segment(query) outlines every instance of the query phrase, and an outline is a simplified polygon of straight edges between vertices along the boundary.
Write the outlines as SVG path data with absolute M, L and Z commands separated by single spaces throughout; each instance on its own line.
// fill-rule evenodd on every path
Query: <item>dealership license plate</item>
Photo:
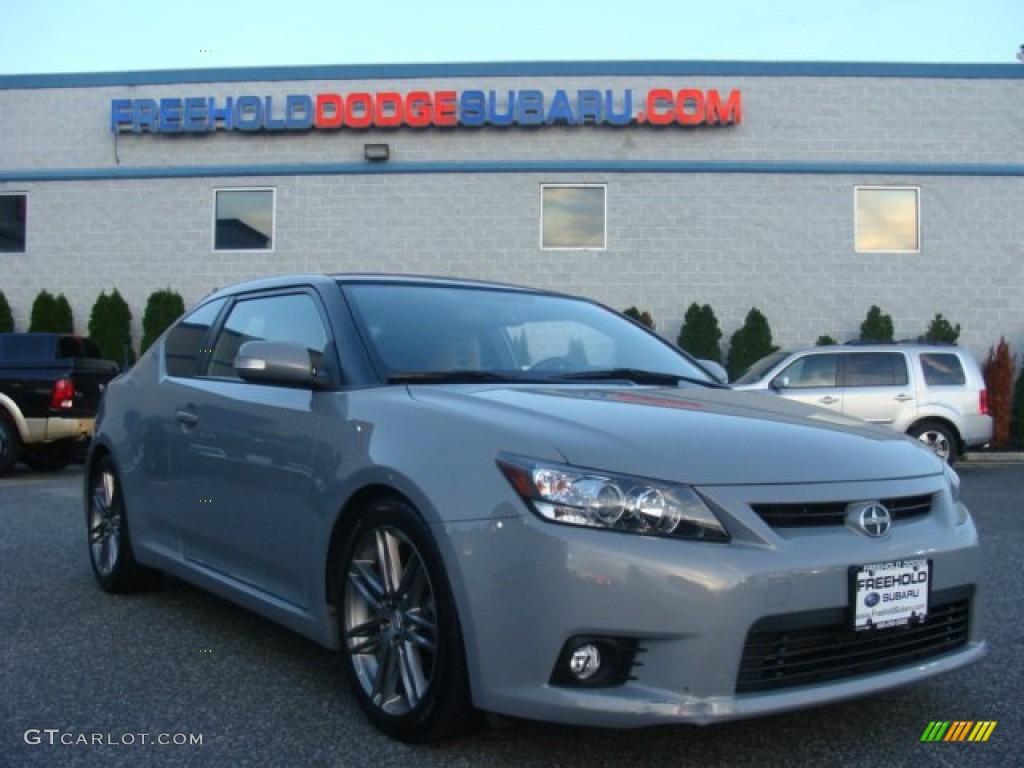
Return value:
M 927 617 L 930 580 L 930 562 L 926 559 L 915 559 L 865 565 L 853 569 L 854 630 L 860 631 L 902 626 L 923 621 Z

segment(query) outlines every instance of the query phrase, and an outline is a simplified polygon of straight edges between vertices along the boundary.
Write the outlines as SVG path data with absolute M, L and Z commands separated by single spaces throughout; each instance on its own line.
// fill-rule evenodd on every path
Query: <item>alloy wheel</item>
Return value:
M 111 469 L 104 469 L 96 473 L 91 490 L 89 512 L 89 540 L 92 559 L 99 574 L 104 577 L 110 577 L 117 565 L 120 556 L 122 517 L 117 501 L 116 488 L 116 477 Z
M 389 715 L 401 716 L 415 709 L 423 699 L 433 678 L 438 650 L 437 613 L 434 590 L 422 556 L 410 539 L 394 526 L 377 526 L 366 531 L 354 549 L 348 568 L 344 606 L 344 626 L 348 653 L 363 691 L 377 709 Z

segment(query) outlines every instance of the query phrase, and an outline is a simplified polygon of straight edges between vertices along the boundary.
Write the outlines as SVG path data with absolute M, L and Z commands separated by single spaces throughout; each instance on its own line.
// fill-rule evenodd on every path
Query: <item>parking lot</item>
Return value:
M 369 727 L 346 687 L 335 655 L 261 618 L 175 580 L 154 594 L 126 597 L 106 596 L 94 583 L 86 552 L 79 466 L 50 475 L 19 471 L 0 481 L 0 673 L 4 684 L 0 703 L 0 766 L 124 765 L 297 766 L 606 766 L 981 765 L 1018 765 L 1024 730 L 1019 704 L 1024 683 L 1024 637 L 1021 633 L 1024 583 L 1020 546 L 1024 532 L 1024 464 L 962 464 L 963 496 L 974 514 L 985 545 L 984 618 L 991 649 L 988 658 L 972 668 L 873 698 L 815 710 L 705 728 L 683 726 L 621 732 L 502 720 L 475 737 L 426 748 L 393 743 Z M 935 721 L 998 721 L 985 743 L 921 743 L 922 733 Z

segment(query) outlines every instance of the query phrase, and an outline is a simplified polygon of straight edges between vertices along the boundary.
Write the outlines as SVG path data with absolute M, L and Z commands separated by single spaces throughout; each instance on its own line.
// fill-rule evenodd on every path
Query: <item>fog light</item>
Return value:
M 586 643 L 574 649 L 569 660 L 569 668 L 572 675 L 578 680 L 583 681 L 591 679 L 599 672 L 601 664 L 601 655 L 598 647 L 590 643 Z
M 636 639 L 589 635 L 572 636 L 566 640 L 553 666 L 550 684 L 557 686 L 596 688 L 620 686 L 630 679 L 636 655 L 640 650 Z

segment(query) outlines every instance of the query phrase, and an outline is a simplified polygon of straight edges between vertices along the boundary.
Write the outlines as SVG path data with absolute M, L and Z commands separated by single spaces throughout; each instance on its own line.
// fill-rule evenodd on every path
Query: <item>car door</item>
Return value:
M 906 354 L 899 351 L 850 351 L 844 355 L 843 376 L 843 414 L 874 423 L 903 429 L 912 422 L 917 406 L 916 395 L 909 379 Z
M 126 416 L 127 450 L 122 451 L 122 471 L 124 483 L 146 499 L 144 506 L 133 518 L 133 538 L 167 557 L 178 559 L 181 553 L 181 507 L 195 497 L 188 446 L 191 426 L 183 421 L 180 404 L 189 401 L 196 388 L 196 377 L 208 353 L 207 335 L 227 302 L 222 298 L 200 305 L 172 326 L 159 344 L 157 372 L 160 386 L 147 386 L 138 390 L 146 394 Z
M 842 407 L 842 393 L 839 382 L 840 355 L 835 353 L 820 353 L 810 352 L 795 359 L 774 377 L 770 384 L 772 389 L 787 398 L 841 413 Z
M 189 485 L 180 510 L 184 559 L 195 566 L 302 608 L 308 607 L 311 591 L 307 576 L 317 504 L 312 479 L 320 422 L 315 406 L 316 397 L 325 395 L 309 389 L 244 382 L 234 370 L 234 358 L 241 344 L 251 340 L 286 341 L 306 346 L 317 361 L 324 356 L 330 339 L 321 305 L 315 292 L 300 291 L 243 297 L 234 303 L 212 341 L 208 367 L 178 404 L 178 414 L 186 434 L 188 465 L 179 482 Z

